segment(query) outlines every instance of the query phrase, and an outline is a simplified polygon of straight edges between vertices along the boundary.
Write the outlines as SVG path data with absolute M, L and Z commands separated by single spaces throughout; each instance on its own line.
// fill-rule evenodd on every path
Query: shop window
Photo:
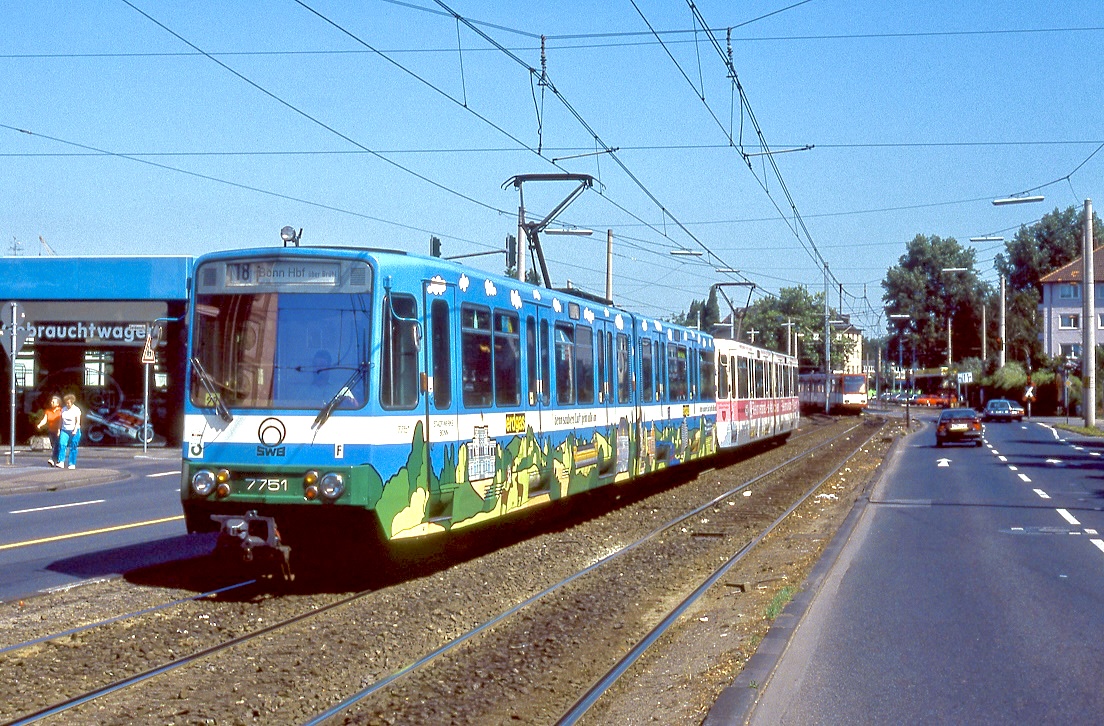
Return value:
M 25 350 L 16 355 L 15 367 L 16 387 L 19 389 L 27 389 L 34 388 L 36 377 L 36 370 L 34 350 Z
M 86 351 L 84 355 L 84 386 L 89 387 L 106 387 L 109 374 L 109 368 L 113 363 L 113 352 L 107 351 Z

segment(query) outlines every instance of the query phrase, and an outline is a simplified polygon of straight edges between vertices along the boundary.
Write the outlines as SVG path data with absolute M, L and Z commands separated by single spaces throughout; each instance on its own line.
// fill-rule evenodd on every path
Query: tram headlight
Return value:
M 202 469 L 194 473 L 191 480 L 191 487 L 194 493 L 200 496 L 206 496 L 211 493 L 216 483 L 216 475 L 208 469 Z
M 345 490 L 345 485 L 343 477 L 339 474 L 331 472 L 323 475 L 319 481 L 319 490 L 323 498 L 330 500 L 335 500 L 341 496 Z

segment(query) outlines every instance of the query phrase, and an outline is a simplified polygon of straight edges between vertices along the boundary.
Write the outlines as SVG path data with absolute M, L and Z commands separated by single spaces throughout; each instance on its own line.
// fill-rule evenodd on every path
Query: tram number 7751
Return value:
M 246 491 L 251 491 L 284 492 L 288 491 L 288 479 L 280 479 L 268 478 L 264 479 L 256 478 L 245 478 L 246 487 Z

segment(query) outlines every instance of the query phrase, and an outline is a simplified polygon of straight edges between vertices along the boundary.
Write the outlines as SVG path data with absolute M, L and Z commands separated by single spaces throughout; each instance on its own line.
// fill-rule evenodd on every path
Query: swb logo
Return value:
M 278 418 L 270 417 L 263 420 L 258 429 L 258 438 L 261 444 L 256 449 L 257 456 L 262 457 L 269 456 L 282 457 L 286 455 L 286 447 L 282 446 L 286 433 L 285 425 Z

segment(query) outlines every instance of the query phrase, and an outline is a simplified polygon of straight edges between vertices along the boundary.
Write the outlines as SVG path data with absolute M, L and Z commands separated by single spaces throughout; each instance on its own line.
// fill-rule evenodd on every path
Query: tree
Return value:
M 918 234 L 908 245 L 897 265 L 889 269 L 882 284 L 885 291 L 883 300 L 889 313 L 910 316 L 904 321 L 889 320 L 888 325 L 890 350 L 899 346 L 911 350 L 910 360 L 920 367 L 936 367 L 946 363 L 948 355 L 947 330 L 952 332 L 951 348 L 958 358 L 981 354 L 980 331 L 981 307 L 991 295 L 989 287 L 979 280 L 974 270 L 975 251 L 963 247 L 953 238 L 929 237 Z

